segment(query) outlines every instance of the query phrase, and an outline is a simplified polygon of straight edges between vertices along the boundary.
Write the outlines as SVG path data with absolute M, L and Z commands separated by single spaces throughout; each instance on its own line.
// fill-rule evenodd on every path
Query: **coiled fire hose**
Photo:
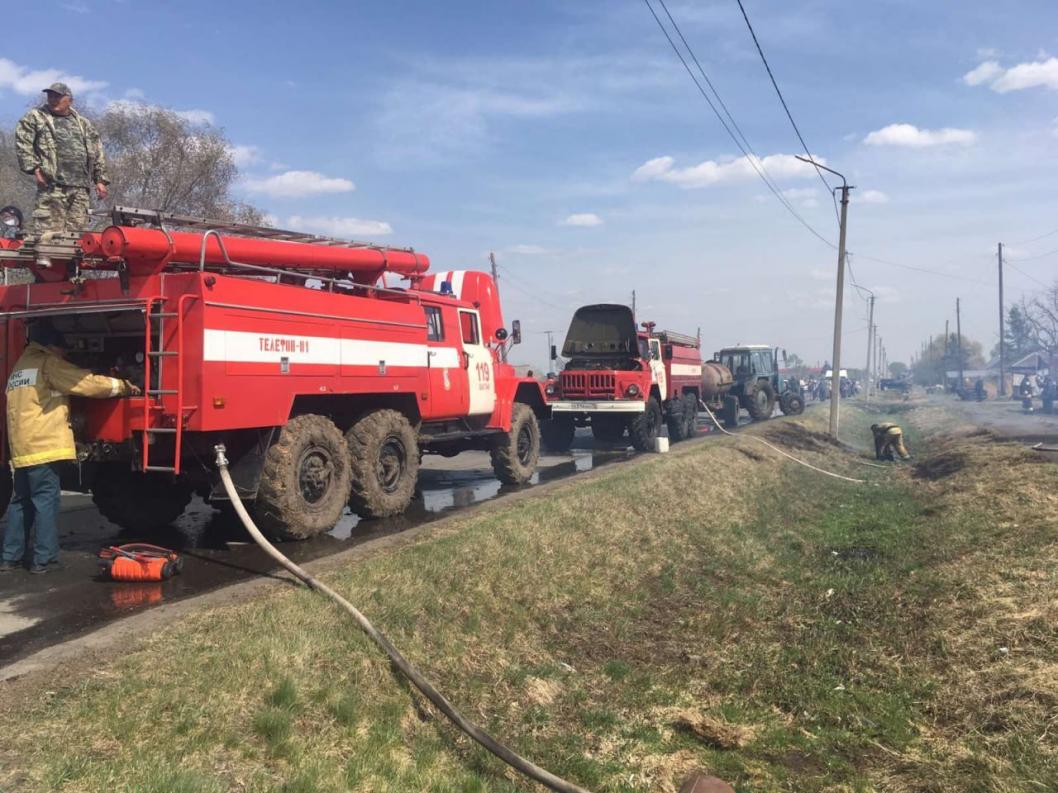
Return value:
M 379 646 L 406 678 L 456 726 L 480 745 L 523 775 L 559 793 L 586 793 L 590 792 L 543 769 L 499 742 L 477 725 L 461 714 L 381 632 L 349 601 L 290 560 L 269 542 L 255 525 L 237 493 L 229 472 L 225 445 L 219 444 L 214 447 L 216 455 L 215 461 L 226 493 L 244 526 L 256 542 L 266 553 L 310 588 L 330 598 L 350 614 L 364 632 Z

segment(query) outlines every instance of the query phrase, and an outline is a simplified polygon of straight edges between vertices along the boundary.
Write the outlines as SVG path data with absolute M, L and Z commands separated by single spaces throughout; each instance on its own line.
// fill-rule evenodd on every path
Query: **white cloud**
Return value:
M 985 61 L 962 77 L 962 81 L 966 84 L 971 86 L 975 86 L 985 82 L 990 82 L 1004 71 L 1002 67 L 995 61 Z
M 237 167 L 243 167 L 260 161 L 260 151 L 259 147 L 252 145 L 233 144 L 228 147 L 229 154 Z
M 0 90 L 10 90 L 22 95 L 36 95 L 53 82 L 65 82 L 76 96 L 81 93 L 101 90 L 109 84 L 104 81 L 92 80 L 57 69 L 48 69 L 32 70 L 4 58 L 0 58 Z
M 857 195 L 853 193 L 854 201 L 859 203 L 874 204 L 884 204 L 889 202 L 889 196 L 885 193 L 878 190 L 869 189 L 863 191 Z
M 582 227 L 594 227 L 603 225 L 604 221 L 600 216 L 594 213 L 574 213 L 562 220 L 559 225 L 565 226 Z
M 546 253 L 546 249 L 538 245 L 522 244 L 517 244 L 506 249 L 508 253 L 523 255 L 540 255 Z
M 1058 58 L 1052 57 L 1047 60 L 1020 64 L 1009 69 L 1005 73 L 992 83 L 991 87 L 995 92 L 1003 93 L 1035 87 L 1044 87 L 1054 90 L 1058 90 Z
M 290 170 L 273 176 L 262 178 L 248 178 L 243 181 L 244 188 L 250 192 L 266 194 L 274 198 L 297 198 L 311 195 L 350 192 L 355 189 L 354 183 L 348 179 L 329 177 L 313 171 Z
M 59 3 L 61 7 L 69 11 L 80 14 L 86 14 L 90 12 L 90 10 L 86 3 L 81 0 L 73 0 L 70 2 Z
M 896 123 L 870 133 L 862 141 L 869 145 L 887 145 L 920 148 L 951 144 L 970 145 L 977 141 L 977 134 L 970 130 L 954 128 L 945 128 L 936 130 L 922 129 L 906 123 Z
M 992 91 L 1004 93 L 1038 87 L 1042 87 L 1058 91 L 1058 59 L 1041 51 L 1038 56 L 1038 60 L 1019 64 L 1009 68 L 1005 68 L 995 61 L 985 61 L 962 77 L 964 83 L 973 86 L 988 83 Z
M 809 274 L 813 280 L 828 282 L 833 281 L 836 277 L 834 270 L 816 268 L 812 268 Z
M 683 168 L 674 168 L 674 159 L 669 156 L 655 158 L 641 165 L 632 175 L 632 181 L 665 181 L 687 189 L 701 188 L 717 184 L 750 180 L 756 177 L 755 162 L 758 168 L 763 167 L 774 179 L 814 177 L 814 168 L 789 154 L 775 154 L 759 158 L 743 157 L 727 161 L 706 160 L 696 165 Z M 825 158 L 817 157 L 819 164 L 826 164 Z
M 901 301 L 901 295 L 898 289 L 891 287 L 874 285 L 869 288 L 880 303 L 897 303 Z
M 214 114 L 209 111 L 201 109 L 189 109 L 187 110 L 179 110 L 173 111 L 175 115 L 188 121 L 189 123 L 197 125 L 206 124 L 213 124 L 215 119 Z
M 382 236 L 392 234 L 393 230 L 388 222 L 350 217 L 305 216 L 293 215 L 288 218 L 287 224 L 290 229 L 310 232 L 330 236 L 345 238 L 354 238 L 364 236 Z

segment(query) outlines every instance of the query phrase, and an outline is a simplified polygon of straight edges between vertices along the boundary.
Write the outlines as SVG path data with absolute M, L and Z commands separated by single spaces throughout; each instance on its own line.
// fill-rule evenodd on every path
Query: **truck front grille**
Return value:
M 611 399 L 615 397 L 616 376 L 612 373 L 572 372 L 573 373 L 562 372 L 560 378 L 561 389 L 563 398 L 600 398 Z

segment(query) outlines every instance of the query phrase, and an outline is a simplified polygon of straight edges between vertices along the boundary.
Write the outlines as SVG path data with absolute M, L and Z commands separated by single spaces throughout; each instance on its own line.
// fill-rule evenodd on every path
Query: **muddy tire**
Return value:
M 684 395 L 684 415 L 685 419 L 684 438 L 689 439 L 695 437 L 697 433 L 698 400 L 696 395 L 692 393 Z
M 736 396 L 724 396 L 723 405 L 719 418 L 726 429 L 730 430 L 737 429 L 740 409 L 740 401 Z
M 540 430 L 543 447 L 548 451 L 555 453 L 564 453 L 570 450 L 575 432 L 575 428 L 572 420 L 567 417 L 559 417 L 546 420 L 540 423 Z
M 759 421 L 769 419 L 774 411 L 775 401 L 775 393 L 771 384 L 766 382 L 760 382 L 749 391 L 746 396 L 746 409 L 754 421 Z
M 686 396 L 676 399 L 673 403 L 666 418 L 669 440 L 673 443 L 681 441 L 688 437 L 687 405 L 690 403 L 691 398 Z
M 367 518 L 380 518 L 404 513 L 414 497 L 420 465 L 420 457 L 416 432 L 406 417 L 396 410 L 378 410 L 361 417 L 347 432 L 345 438 L 349 451 L 351 474 L 350 506 L 357 514 Z
M 629 425 L 629 433 L 634 448 L 639 451 L 653 451 L 654 443 L 660 432 L 663 419 L 661 408 L 656 398 L 650 397 L 646 403 L 644 412 L 636 415 Z
M 496 477 L 504 484 L 521 485 L 527 483 L 536 471 L 540 453 L 540 430 L 535 415 L 530 407 L 522 403 L 515 402 L 512 409 L 511 428 L 498 439 L 490 450 L 491 462 Z
M 329 531 L 339 520 L 349 496 L 350 480 L 349 455 L 345 439 L 331 420 L 323 416 L 307 414 L 292 418 L 282 429 L 277 440 L 266 453 L 258 492 L 253 509 L 254 519 L 261 531 L 275 539 L 288 540 L 304 539 Z
M 617 445 L 622 442 L 628 422 L 620 416 L 614 415 L 596 415 L 592 417 L 591 428 L 593 438 L 601 444 Z
M 135 472 L 122 464 L 104 464 L 96 470 L 91 487 L 93 501 L 101 514 L 108 520 L 129 531 L 137 533 L 149 532 L 169 525 L 181 516 L 189 503 L 193 494 L 192 488 L 165 474 Z
M 800 415 L 804 410 L 804 400 L 799 394 L 792 392 L 786 392 L 780 399 L 780 408 L 784 415 Z

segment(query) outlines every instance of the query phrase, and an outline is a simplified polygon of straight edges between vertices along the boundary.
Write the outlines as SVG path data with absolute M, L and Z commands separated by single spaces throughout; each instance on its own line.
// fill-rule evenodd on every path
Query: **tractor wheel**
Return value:
M 555 453 L 564 453 L 570 450 L 575 433 L 575 429 L 572 419 L 565 417 L 559 417 L 546 420 L 540 423 L 540 430 L 543 446 L 547 451 Z
M 366 518 L 379 518 L 399 514 L 405 511 L 413 499 L 420 465 L 420 458 L 416 432 L 404 414 L 394 410 L 377 410 L 362 417 L 347 431 L 345 438 L 348 447 L 352 477 L 349 503 L 354 512 Z
M 650 397 L 646 403 L 644 412 L 636 415 L 629 425 L 629 433 L 634 448 L 639 451 L 653 451 L 654 443 L 660 432 L 663 419 L 661 408 L 656 398 Z
M 13 494 L 13 476 L 10 466 L 4 465 L 0 471 L 0 514 L 7 510 Z
M 745 407 L 754 421 L 759 421 L 769 419 L 774 411 L 775 401 L 775 393 L 771 384 L 766 382 L 759 382 L 748 392 Z
M 591 430 L 594 439 L 600 443 L 612 445 L 620 444 L 624 436 L 627 425 L 627 421 L 619 415 L 594 415 L 591 421 Z
M 689 437 L 688 428 L 688 405 L 693 406 L 692 397 L 688 395 L 674 400 L 666 420 L 669 440 L 673 443 L 681 441 Z
M 802 398 L 799 394 L 792 392 L 786 392 L 780 399 L 780 408 L 784 415 L 800 415 L 804 410 L 804 402 Z
M 720 418 L 726 429 L 737 429 L 739 420 L 740 404 L 738 397 L 729 395 L 724 397 Z
M 171 524 L 182 515 L 193 494 L 193 489 L 165 474 L 135 472 L 123 464 L 110 463 L 99 466 L 95 472 L 91 487 L 93 501 L 101 514 L 108 520 L 127 530 L 137 533 L 149 532 Z
M 332 421 L 324 416 L 307 414 L 290 419 L 266 454 L 257 496 L 253 511 L 255 520 L 263 532 L 276 539 L 289 540 L 305 539 L 329 531 L 339 520 L 349 497 L 350 483 L 349 453 L 344 437 Z
M 528 482 L 536 471 L 540 453 L 540 429 L 534 413 L 530 407 L 523 403 L 515 402 L 512 411 L 510 430 L 502 435 L 493 446 L 490 453 L 493 470 L 497 478 L 504 484 L 522 485 Z

